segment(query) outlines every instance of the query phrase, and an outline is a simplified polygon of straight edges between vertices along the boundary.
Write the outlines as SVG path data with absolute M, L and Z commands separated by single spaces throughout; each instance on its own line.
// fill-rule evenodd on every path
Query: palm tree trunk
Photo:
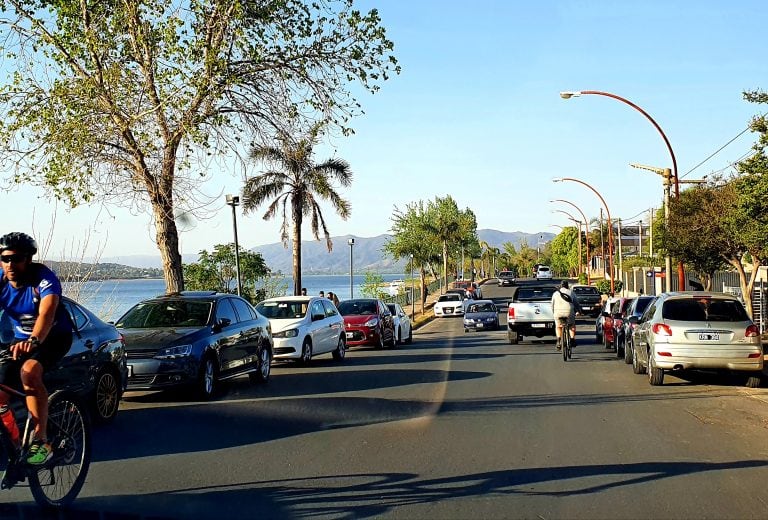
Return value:
M 293 239 L 293 269 L 294 291 L 294 295 L 298 296 L 301 295 L 302 282 L 301 277 L 302 266 L 301 251 L 301 229 L 303 217 L 301 210 L 301 205 L 299 201 L 294 198 L 292 201 Z
M 443 291 L 447 290 L 447 254 L 448 256 L 447 247 L 447 242 L 443 240 Z

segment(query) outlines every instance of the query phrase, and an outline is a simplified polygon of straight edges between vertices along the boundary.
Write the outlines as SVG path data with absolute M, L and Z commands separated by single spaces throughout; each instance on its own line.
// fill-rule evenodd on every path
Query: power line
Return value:
M 725 148 L 745 133 L 750 130 L 751 126 L 748 126 L 738 134 L 723 145 L 710 155 L 687 172 L 681 176 L 682 179 L 701 166 L 708 161 Z M 731 165 L 727 166 L 730 167 Z

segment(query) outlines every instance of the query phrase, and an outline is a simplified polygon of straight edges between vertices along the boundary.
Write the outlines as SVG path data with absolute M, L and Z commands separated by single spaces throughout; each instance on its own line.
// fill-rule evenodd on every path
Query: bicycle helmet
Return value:
M 568 280 L 565 280 L 565 279 L 561 281 L 561 287 L 564 288 L 568 289 L 569 288 L 569 284 Z
M 0 237 L 0 253 L 6 250 L 13 250 L 25 253 L 31 256 L 37 253 L 37 242 L 30 236 L 21 232 L 12 232 Z

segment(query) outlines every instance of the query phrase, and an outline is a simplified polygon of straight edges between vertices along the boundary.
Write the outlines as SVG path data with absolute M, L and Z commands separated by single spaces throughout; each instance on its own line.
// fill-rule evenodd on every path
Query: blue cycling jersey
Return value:
M 28 266 L 29 271 L 26 284 L 15 288 L 3 277 L 0 287 L 0 308 L 4 309 L 13 327 L 14 337 L 18 339 L 26 339 L 31 336 L 35 322 L 39 314 L 39 303 L 42 298 L 52 294 L 61 297 L 62 293 L 61 285 L 55 273 L 46 266 L 38 263 L 33 263 Z M 67 330 L 71 330 L 71 324 L 63 305 L 58 305 L 54 322 L 51 332 Z

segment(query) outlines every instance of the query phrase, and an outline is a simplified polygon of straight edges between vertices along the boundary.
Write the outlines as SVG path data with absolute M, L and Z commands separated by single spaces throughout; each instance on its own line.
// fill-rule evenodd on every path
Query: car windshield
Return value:
M 493 303 L 480 303 L 478 304 L 474 304 L 469 307 L 468 312 L 471 313 L 494 312 L 496 312 L 496 309 Z
M 545 287 L 541 288 L 519 288 L 516 297 L 516 301 L 534 301 L 547 300 L 551 299 L 552 295 L 555 291 L 555 287 Z
M 153 328 L 176 327 L 203 327 L 208 323 L 212 308 L 212 301 L 193 301 L 177 299 L 175 300 L 165 300 L 141 302 L 128 311 L 115 325 L 120 328 Z
M 387 306 L 390 311 L 393 315 L 397 315 L 397 309 L 395 304 L 387 304 Z
M 446 295 L 442 295 L 438 298 L 438 302 L 444 302 L 461 301 L 462 299 L 460 295 L 458 294 L 444 294 Z
M 662 317 L 669 320 L 688 321 L 704 321 L 727 322 L 747 321 L 749 319 L 744 308 L 741 303 L 735 300 L 730 300 L 707 297 L 695 297 L 697 298 L 672 299 L 665 302 L 662 311 Z
M 574 287 L 572 290 L 573 293 L 579 295 L 599 295 L 599 293 L 595 287 Z
M 653 297 L 643 297 L 639 298 L 635 306 L 634 315 L 640 316 L 648 306 L 653 299 Z
M 256 307 L 257 311 L 269 319 L 291 319 L 302 318 L 306 316 L 308 305 L 308 301 L 294 301 L 287 300 L 283 301 L 267 301 L 259 303 Z
M 377 313 L 377 307 L 375 301 L 348 300 L 340 303 L 338 307 L 340 314 L 345 316 L 352 315 L 372 315 Z

